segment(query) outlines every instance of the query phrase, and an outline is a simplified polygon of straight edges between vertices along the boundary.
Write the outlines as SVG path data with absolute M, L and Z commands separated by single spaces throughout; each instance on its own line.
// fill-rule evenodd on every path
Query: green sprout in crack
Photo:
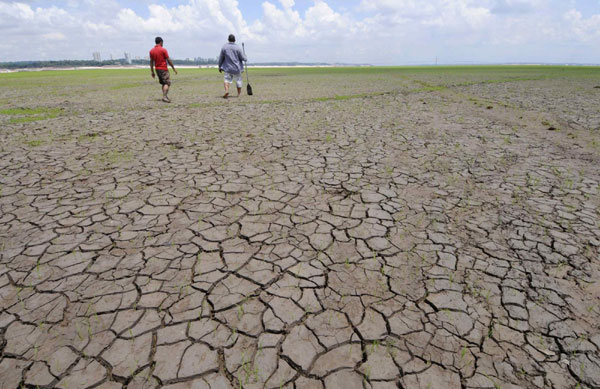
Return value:
M 83 340 L 84 338 L 82 334 L 78 325 L 76 323 L 75 325 L 76 333 L 77 333 L 79 340 Z
M 259 341 L 257 349 L 257 356 L 261 356 L 263 352 L 262 341 Z
M 545 346 L 545 341 L 542 334 L 539 334 L 538 337 L 539 344 L 541 347 L 545 347 L 546 345 Z
M 592 305 L 587 308 L 588 313 L 593 313 L 596 309 L 596 305 Z
M 454 277 L 455 275 L 453 271 L 448 271 L 447 273 L 449 281 L 452 283 L 454 283 Z
M 558 168 L 558 167 L 555 166 L 551 166 L 551 170 L 554 175 L 558 177 L 561 177 L 562 173 L 561 172 Z
M 316 258 L 320 263 L 324 263 L 324 259 L 322 257 L 323 253 L 322 251 L 318 251 L 316 257 Z M 302 262 L 299 267 L 299 270 L 302 270 Z
M 132 378 L 132 380 L 135 379 L 136 375 L 135 372 L 137 369 L 139 365 L 139 360 L 135 359 L 135 361 L 134 359 L 135 365 L 130 368 L 130 375 Z
M 395 358 L 397 354 L 397 350 L 395 348 L 396 341 L 392 338 L 388 338 L 387 342 L 386 343 L 386 349 L 388 354 L 393 358 Z
M 386 270 L 385 265 L 382 264 L 380 268 L 380 273 L 382 277 L 385 277 L 386 275 Z
M 243 304 L 239 304 L 237 307 L 237 314 L 238 320 L 241 320 L 245 312 L 243 306 Z
M 461 359 L 462 361 L 465 357 L 467 353 L 467 347 L 465 346 L 463 346 L 461 350 Z
M 370 346 L 370 353 L 368 354 L 372 354 L 376 352 L 379 346 L 379 340 L 373 340 L 373 341 Z
M 371 367 L 369 365 L 365 365 L 365 380 L 366 382 L 370 381 L 371 371 Z

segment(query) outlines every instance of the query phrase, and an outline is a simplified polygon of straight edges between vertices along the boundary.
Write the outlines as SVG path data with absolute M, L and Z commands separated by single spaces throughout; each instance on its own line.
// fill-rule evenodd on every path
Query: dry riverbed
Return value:
M 172 104 L 160 103 L 159 87 L 146 71 L 129 70 L 15 73 L 0 76 L 0 388 L 292 388 L 600 388 L 600 68 L 523 67 L 466 67 L 462 68 L 250 69 L 254 95 L 221 100 L 221 77 L 215 70 L 183 70 L 173 78 Z

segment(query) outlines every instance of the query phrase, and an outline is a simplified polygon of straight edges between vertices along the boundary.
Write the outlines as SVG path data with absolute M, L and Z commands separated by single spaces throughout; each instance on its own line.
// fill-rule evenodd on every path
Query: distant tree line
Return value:
M 128 64 L 125 59 L 118 59 L 114 60 L 106 60 L 102 61 L 88 60 L 71 60 L 49 61 L 26 61 L 0 62 L 0 68 L 7 69 L 26 69 L 30 68 L 63 67 L 90 67 L 115 66 L 127 66 Z M 198 57 L 198 58 L 182 60 L 173 60 L 174 64 L 179 65 L 213 65 L 218 63 L 218 59 L 212 58 L 206 58 Z M 149 60 L 143 59 L 132 59 L 132 65 L 149 65 Z
M 0 68 L 11 69 L 33 68 L 56 67 L 84 67 L 91 66 L 95 67 L 113 65 L 127 65 L 125 59 L 121 59 L 117 60 L 98 61 L 92 60 L 71 60 L 49 61 L 26 61 L 4 62 L 0 62 Z
M 114 66 L 127 66 L 129 65 L 125 59 L 97 61 L 91 60 L 72 60 L 50 61 L 27 61 L 5 62 L 0 62 L 0 68 L 5 69 L 16 69 L 39 68 L 54 67 L 58 68 L 63 67 L 91 67 Z M 173 64 L 178 65 L 198 66 L 205 65 L 218 65 L 218 58 L 206 58 L 198 57 L 193 59 L 173 59 Z M 290 62 L 265 62 L 261 63 L 251 63 L 255 66 L 326 66 L 332 64 L 326 63 L 312 63 Z M 132 59 L 131 65 L 149 65 L 149 60 L 145 59 Z M 366 64 L 362 65 L 355 64 L 351 65 L 347 64 L 333 64 L 337 66 L 371 66 Z
M 199 57 L 192 59 L 171 59 L 175 65 L 191 65 L 189 66 L 198 65 L 214 65 L 218 64 L 218 58 L 206 58 Z M 145 59 L 133 59 L 131 64 L 140 65 L 149 65 L 149 60 Z
M 331 65 L 330 63 L 318 62 L 314 63 L 294 62 L 258 62 L 256 63 L 252 63 L 253 66 L 327 66 Z

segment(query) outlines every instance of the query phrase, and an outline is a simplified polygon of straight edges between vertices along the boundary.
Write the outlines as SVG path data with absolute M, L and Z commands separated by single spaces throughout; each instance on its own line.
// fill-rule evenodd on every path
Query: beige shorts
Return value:
M 233 74 L 225 72 L 224 77 L 224 82 L 231 84 L 233 81 L 234 77 L 236 77 L 236 86 L 239 88 L 243 87 L 242 86 L 242 75 L 241 73 L 237 74 Z

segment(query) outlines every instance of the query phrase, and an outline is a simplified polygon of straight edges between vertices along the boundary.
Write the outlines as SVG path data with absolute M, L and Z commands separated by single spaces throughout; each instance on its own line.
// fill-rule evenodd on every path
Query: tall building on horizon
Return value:
M 93 59 L 94 61 L 101 62 L 101 57 L 100 52 L 94 52 L 93 55 Z
M 124 54 L 125 62 L 128 64 L 132 64 L 131 55 L 130 53 L 125 52 Z

